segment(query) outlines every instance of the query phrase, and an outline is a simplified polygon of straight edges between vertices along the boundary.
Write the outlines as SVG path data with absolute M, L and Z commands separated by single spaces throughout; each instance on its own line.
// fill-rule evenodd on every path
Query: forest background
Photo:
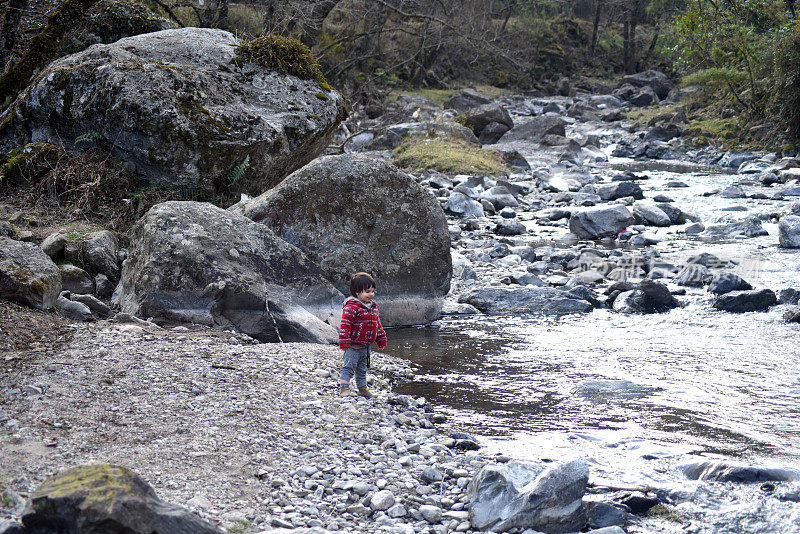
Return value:
M 576 88 L 600 92 L 622 74 L 655 68 L 681 79 L 688 91 L 688 116 L 715 137 L 774 148 L 800 139 L 800 32 L 794 0 L 463 0 L 456 2 L 437 0 L 86 0 L 4 0 L 2 7 L 2 22 L 0 95 L 5 107 L 36 70 L 59 55 L 79 50 L 97 41 L 110 42 L 123 36 L 161 28 L 164 21 L 174 26 L 201 26 L 227 29 L 246 39 L 267 33 L 295 38 L 312 49 L 329 81 L 356 105 L 378 105 L 401 90 L 415 90 L 435 99 L 440 91 L 476 84 L 518 91 L 559 92 L 559 79 L 569 77 Z M 80 38 L 88 33 L 94 41 Z

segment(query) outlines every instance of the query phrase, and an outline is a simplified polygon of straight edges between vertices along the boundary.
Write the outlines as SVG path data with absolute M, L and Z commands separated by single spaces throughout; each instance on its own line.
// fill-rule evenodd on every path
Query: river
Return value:
M 681 307 L 662 314 L 626 315 L 599 308 L 587 314 L 560 316 L 446 316 L 430 327 L 390 330 L 389 353 L 406 358 L 418 366 L 415 380 L 397 386 L 400 393 L 425 396 L 448 415 L 450 425 L 478 435 L 485 450 L 520 458 L 563 460 L 581 456 L 591 461 L 591 483 L 669 488 L 682 522 L 650 521 L 631 527 L 630 532 L 800 532 L 800 505 L 775 498 L 771 486 L 687 481 L 677 466 L 700 459 L 721 459 L 749 465 L 800 468 L 800 345 L 797 341 L 798 324 L 786 324 L 781 317 L 789 306 L 778 305 L 765 312 L 734 314 L 711 309 L 712 296 L 704 288 L 688 288 Z M 567 136 L 589 132 L 599 135 L 606 160 L 587 164 L 593 174 L 603 177 L 625 169 L 650 177 L 639 182 L 647 198 L 661 193 L 673 198 L 675 206 L 709 224 L 760 216 L 769 236 L 711 242 L 683 235 L 681 225 L 657 230 L 662 241 L 653 247 L 667 260 L 705 251 L 737 263 L 736 271 L 756 288 L 800 288 L 799 254 L 778 247 L 778 228 L 768 214 L 787 210 L 789 200 L 722 197 L 712 192 L 740 182 L 746 193 L 764 192 L 768 198 L 773 190 L 730 169 L 681 161 L 640 161 L 610 156 L 624 129 L 573 122 Z M 556 238 L 552 227 L 536 228 L 531 214 L 517 213 L 530 229 L 524 238 L 529 242 Z M 520 150 L 533 165 L 551 162 L 540 146 L 529 144 Z M 689 187 L 668 186 L 678 179 Z

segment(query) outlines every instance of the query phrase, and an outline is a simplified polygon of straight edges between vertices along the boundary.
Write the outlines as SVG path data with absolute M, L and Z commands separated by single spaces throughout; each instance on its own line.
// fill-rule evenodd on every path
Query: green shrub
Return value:
M 255 63 L 284 75 L 293 75 L 302 79 L 315 81 L 325 90 L 333 90 L 325 78 L 315 57 L 309 48 L 296 39 L 286 38 L 271 34 L 267 34 L 252 40 L 248 40 L 237 46 L 237 54 L 242 61 Z
M 796 28 L 794 32 L 787 36 L 779 43 L 776 59 L 775 87 L 773 91 L 773 100 L 772 104 L 776 112 L 774 115 L 780 118 L 783 126 L 788 129 L 789 136 L 795 140 L 800 139 L 800 28 Z

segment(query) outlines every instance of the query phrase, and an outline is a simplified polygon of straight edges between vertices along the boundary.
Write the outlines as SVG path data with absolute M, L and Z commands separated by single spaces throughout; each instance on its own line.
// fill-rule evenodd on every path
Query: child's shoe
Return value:
M 374 397 L 374 394 L 370 392 L 368 388 L 366 387 L 359 387 L 358 390 L 359 395 L 360 395 L 365 398 L 369 399 Z
M 355 396 L 355 392 L 354 394 L 348 385 L 344 385 L 339 387 L 339 396 L 342 397 L 346 397 Z

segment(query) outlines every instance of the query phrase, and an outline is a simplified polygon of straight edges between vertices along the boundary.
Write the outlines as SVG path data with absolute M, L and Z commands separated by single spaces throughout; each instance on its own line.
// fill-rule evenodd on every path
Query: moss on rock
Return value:
M 508 170 L 502 162 L 502 155 L 497 151 L 483 149 L 462 141 L 436 138 L 438 139 L 416 139 L 406 142 L 395 150 L 392 157 L 394 163 L 402 168 L 414 172 L 429 169 L 433 169 L 450 174 L 471 173 L 483 173 L 490 174 L 503 173 Z
M 255 63 L 284 75 L 293 75 L 306 80 L 315 80 L 323 90 L 332 90 L 324 76 L 317 60 L 309 48 L 296 39 L 286 38 L 270 34 L 251 40 L 245 41 L 237 46 L 237 54 L 242 61 Z

